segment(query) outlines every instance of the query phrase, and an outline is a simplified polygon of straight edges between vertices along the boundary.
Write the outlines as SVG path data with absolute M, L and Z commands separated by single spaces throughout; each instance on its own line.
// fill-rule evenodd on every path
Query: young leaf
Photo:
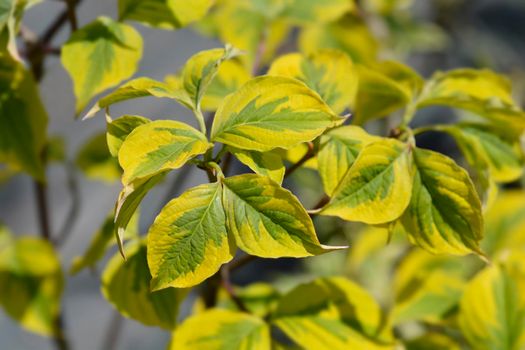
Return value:
M 92 117 L 100 110 L 108 107 L 113 104 L 132 99 L 150 96 L 161 98 L 169 98 L 177 101 L 190 109 L 192 105 L 189 98 L 185 92 L 181 87 L 176 88 L 166 83 L 161 82 L 148 78 L 142 77 L 131 80 L 127 82 L 99 100 L 87 113 L 82 119 L 87 119 Z
M 520 148 L 519 140 L 515 140 L 509 139 L 497 133 L 498 131 L 483 125 L 473 124 L 459 124 L 446 127 L 444 130 L 452 135 L 456 140 L 467 161 L 476 168 L 489 170 L 491 176 L 498 182 L 508 182 L 513 181 L 519 178 L 523 172 L 524 163 L 523 154 Z
M 83 255 L 73 258 L 70 270 L 70 274 L 74 275 L 84 269 L 89 267 L 94 268 L 97 262 L 103 258 L 108 249 L 116 244 L 114 232 L 115 232 L 115 217 L 113 213 L 107 217 L 102 226 L 94 235 L 89 245 L 86 249 Z M 125 230 L 122 236 L 123 239 L 138 238 L 138 212 L 135 212 Z
M 222 186 L 218 183 L 211 183 L 198 186 L 186 191 L 179 197 L 169 202 L 162 210 L 155 220 L 148 233 L 148 264 L 152 275 L 151 286 L 152 290 L 159 290 L 170 286 L 179 288 L 184 287 L 190 287 L 198 284 L 218 271 L 221 265 L 231 260 L 235 252 L 235 244 L 229 240 L 226 228 L 226 219 L 222 203 Z
M 299 81 L 290 78 L 271 76 L 262 76 L 249 81 L 235 93 L 226 97 L 216 113 L 212 129 L 212 140 L 220 142 L 242 149 L 258 151 L 268 151 L 278 147 L 289 148 L 300 143 L 312 140 L 321 134 L 329 127 L 335 126 L 343 121 L 337 117 L 315 92 Z M 281 136 L 286 133 L 286 137 Z
M 211 146 L 204 135 L 190 126 L 182 122 L 167 120 L 158 120 L 140 126 L 136 128 L 130 133 L 122 144 L 118 154 L 119 163 L 124 170 L 122 178 L 122 184 L 127 185 L 138 179 L 144 180 L 164 171 L 170 169 L 176 169 L 184 165 L 188 160 L 197 155 L 202 154 Z
M 320 148 L 317 157 L 319 173 L 321 177 L 325 191 L 329 195 L 333 195 L 333 193 L 352 165 L 363 147 L 370 143 L 381 140 L 381 138 L 369 134 L 363 129 L 356 126 L 342 126 L 328 132 L 321 137 Z
M 215 111 L 219 106 L 224 98 L 238 89 L 252 77 L 248 69 L 242 63 L 239 59 L 229 59 L 221 63 L 215 76 L 207 88 L 201 102 L 202 108 L 205 110 L 211 110 Z
M 42 160 L 43 151 L 46 143 L 46 133 L 48 117 L 40 98 L 37 87 L 30 72 L 26 71 L 22 64 L 16 61 L 4 53 L 0 53 L 0 162 L 5 163 L 14 170 L 22 170 L 38 180 L 43 182 L 45 175 Z
M 147 264 L 146 244 L 137 242 L 132 247 L 127 247 L 128 257 L 126 262 L 117 254 L 109 261 L 102 275 L 101 284 L 101 291 L 105 298 L 123 315 L 149 326 L 158 326 L 170 330 L 175 329 L 180 304 L 187 294 L 187 290 L 182 289 L 168 288 L 161 291 L 150 292 L 150 282 L 151 276 Z
M 125 231 L 128 225 L 145 195 L 157 184 L 164 178 L 164 174 L 162 173 L 145 180 L 138 180 L 124 187 L 119 194 L 115 209 L 115 222 L 114 231 L 120 253 L 125 258 L 123 243 Z
M 412 100 L 421 89 L 423 82 L 422 78 L 410 68 L 397 62 L 389 61 L 385 61 L 370 65 L 366 67 L 359 67 L 359 84 L 356 102 L 354 123 L 359 124 L 363 124 L 372 119 L 384 117 L 397 110 L 402 108 Z
M 152 120 L 139 116 L 125 115 L 115 120 L 113 120 L 107 123 L 107 127 L 106 138 L 107 144 L 110 154 L 114 157 L 118 157 L 118 153 L 122 144 L 127 137 L 133 130 L 139 126 L 149 123 Z
M 412 191 L 412 199 L 402 221 L 411 240 L 426 250 L 433 253 L 446 253 L 462 255 L 473 252 L 480 253 L 478 244 L 482 237 L 482 231 L 483 221 L 480 201 L 473 184 L 465 170 L 460 167 L 451 159 L 439 153 L 422 149 L 416 149 L 414 153 L 414 160 L 417 168 Z
M 343 52 L 337 50 L 324 49 L 315 52 L 307 56 L 296 53 L 288 54 L 280 57 L 273 62 L 267 74 L 289 77 L 298 79 L 302 81 L 309 87 L 320 95 L 323 99 L 338 115 L 350 106 L 352 106 L 356 96 L 358 80 L 356 71 L 350 58 Z
M 320 244 L 310 217 L 294 195 L 267 177 L 254 174 L 245 174 L 223 179 L 223 203 L 229 231 L 233 236 L 239 248 L 252 255 L 269 258 L 288 257 L 303 257 L 321 254 L 336 249 L 340 249 L 345 247 L 328 247 Z
M 522 349 L 525 345 L 525 293 L 523 281 L 523 276 L 516 276 L 505 266 L 494 265 L 486 268 L 477 275 L 467 286 L 460 303 L 459 324 L 464 335 L 473 348 L 481 350 L 489 350 L 493 349 L 510 350 Z
M 122 173 L 122 171 L 116 159 L 110 153 L 106 139 L 106 133 L 98 133 L 86 142 L 79 151 L 76 158 L 76 166 L 89 178 L 104 181 L 110 183 L 120 178 Z
M 191 23 L 199 20 L 203 17 L 214 2 L 213 0 L 193 0 L 189 2 L 185 0 L 119 0 L 118 4 L 119 20 L 134 20 L 149 26 L 165 29 L 176 29 L 184 27 Z
M 436 73 L 427 84 L 418 100 L 418 108 L 435 105 L 442 105 L 466 110 L 492 121 L 499 127 L 517 134 L 521 133 L 525 128 L 525 113 L 519 109 L 512 99 L 510 82 L 505 78 L 488 70 L 459 69 L 454 71 Z
M 413 167 L 410 146 L 394 139 L 383 139 L 383 140 L 371 143 L 364 147 L 352 166 L 335 190 L 329 203 L 319 213 L 323 215 L 336 216 L 349 221 L 358 221 L 370 224 L 378 224 L 392 221 L 400 217 L 410 202 L 413 172 Z
M 63 289 L 63 277 L 59 260 L 57 254 L 48 242 L 37 238 L 29 237 L 25 237 L 17 239 L 12 239 L 0 245 L 0 304 L 9 316 L 18 322 L 23 328 L 41 335 L 54 336 L 58 334 L 56 319 L 60 309 L 60 299 Z
M 270 339 L 270 328 L 263 320 L 255 316 L 249 314 L 218 309 L 213 309 L 208 311 L 192 316 L 186 320 L 175 330 L 169 350 L 192 350 L 196 348 L 211 350 L 232 349 L 267 350 L 271 350 Z
M 76 110 L 77 114 L 83 109 L 92 97 L 130 77 L 135 73 L 139 61 L 142 55 L 142 39 L 139 33 L 130 26 L 114 21 L 107 17 L 100 17 L 88 25 L 74 32 L 61 49 L 61 59 L 64 66 L 72 78 L 74 85 L 74 91 L 77 98 Z
M 279 184 L 282 184 L 283 178 L 284 180 L 285 168 L 282 159 L 279 155 L 274 152 L 261 152 L 241 150 L 234 147 L 228 147 L 228 150 L 233 153 L 238 160 L 259 175 L 267 176 Z
M 208 87 L 211 83 L 216 75 L 222 62 L 238 55 L 239 51 L 228 46 L 224 49 L 213 49 L 199 52 L 190 58 L 186 63 L 182 72 L 182 86 L 189 96 L 192 106 L 195 110 L 199 110 L 202 98 L 206 92 Z
M 381 309 L 375 300 L 363 289 L 347 279 L 340 277 L 321 278 L 307 284 L 300 285 L 282 297 L 272 318 L 273 323 L 302 348 L 309 350 L 322 349 L 393 349 L 391 330 L 385 326 Z

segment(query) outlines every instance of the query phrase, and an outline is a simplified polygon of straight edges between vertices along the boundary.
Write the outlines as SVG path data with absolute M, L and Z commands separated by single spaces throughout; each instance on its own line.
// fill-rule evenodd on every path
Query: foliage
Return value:
M 427 80 L 401 62 L 379 59 L 383 47 L 364 14 L 392 23 L 398 10 L 410 6 L 411 1 L 287 0 L 148 1 L 118 0 L 118 21 L 103 16 L 72 32 L 60 51 L 61 61 L 72 80 L 76 101 L 75 114 L 94 119 L 104 111 L 106 131 L 93 136 L 79 151 L 74 165 L 90 179 L 123 184 L 114 208 L 83 254 L 72 261 L 71 273 L 95 267 L 116 244 L 120 251 L 107 262 L 101 277 L 101 294 L 123 316 L 173 332 L 170 349 L 464 349 L 522 349 L 525 345 L 525 192 L 498 189 L 523 177 L 525 113 L 513 98 L 509 79 L 486 69 L 458 69 L 436 73 Z M 51 161 L 64 162 L 64 153 L 46 130 L 48 117 L 37 93 L 38 63 L 34 57 L 20 57 L 14 45 L 23 9 L 36 1 L 9 0 L 0 2 L 0 159 L 11 172 L 29 174 L 41 188 L 45 188 L 45 170 Z M 60 305 L 64 277 L 52 238 L 44 228 L 43 238 L 17 237 L 2 227 L 0 231 L 0 306 L 25 329 L 63 341 Z M 143 50 L 142 37 L 130 21 L 171 31 L 190 24 L 225 43 L 225 47 L 201 51 L 190 57 L 178 73 L 166 76 L 164 81 L 135 76 Z M 138 228 L 138 214 L 142 199 L 170 173 L 184 167 L 204 170 L 210 182 L 187 189 L 164 205 L 143 238 Z M 254 258 L 307 258 L 308 281 L 292 276 L 287 283 L 253 284 L 243 287 L 231 285 L 230 273 Z M 174 118 L 158 120 L 136 115 L 112 116 L 110 106 L 143 97 L 167 99 L 179 104 L 195 117 L 195 126 Z M 462 156 L 423 148 L 420 135 L 430 132 L 451 135 Z M 435 106 L 446 107 L 445 112 L 462 120 L 421 125 L 421 110 Z M 307 209 L 302 203 L 307 189 L 321 196 L 318 204 Z M 196 299 L 191 316 L 180 321 L 178 309 Z M 232 158 L 247 167 L 230 176 Z M 328 265 L 329 277 L 315 272 Z M 378 121 L 389 128 L 377 131 Z M 22 60 L 26 59 L 32 71 L 25 69 Z M 316 183 L 304 185 L 310 175 Z

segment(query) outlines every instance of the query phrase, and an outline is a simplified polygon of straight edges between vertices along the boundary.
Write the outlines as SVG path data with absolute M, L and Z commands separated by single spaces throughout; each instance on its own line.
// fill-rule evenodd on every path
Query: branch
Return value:
M 67 174 L 67 181 L 68 191 L 71 199 L 71 203 L 69 211 L 63 224 L 61 228 L 56 236 L 52 241 L 59 247 L 65 244 L 71 233 L 74 225 L 77 220 L 80 207 L 80 196 L 77 179 L 74 167 L 71 162 L 67 162 L 65 166 Z
M 67 10 L 67 14 L 71 27 L 71 31 L 73 32 L 77 30 L 78 28 L 78 24 L 76 15 L 75 10 L 77 0 L 63 0 L 66 2 Z
M 289 176 L 305 163 L 310 159 L 314 157 L 315 155 L 313 143 L 309 142 L 308 145 L 308 150 L 304 156 L 296 163 L 291 166 L 290 168 L 286 169 L 284 176 L 285 179 Z
M 123 319 L 121 315 L 117 311 L 113 310 L 112 313 L 111 318 L 104 337 L 101 349 L 115 349 L 118 342 L 118 340 L 123 328 Z
M 230 271 L 228 266 L 227 265 L 223 265 L 220 270 L 221 282 L 221 284 L 226 291 L 233 302 L 235 303 L 239 310 L 246 312 L 249 312 L 243 302 L 237 295 L 231 282 L 230 277 Z

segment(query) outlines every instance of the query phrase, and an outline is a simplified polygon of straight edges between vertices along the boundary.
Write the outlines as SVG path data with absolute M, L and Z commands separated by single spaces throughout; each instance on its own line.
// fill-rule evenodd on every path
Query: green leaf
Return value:
M 182 86 L 189 96 L 192 106 L 196 110 L 200 110 L 201 101 L 205 94 L 209 85 L 210 85 L 217 73 L 222 62 L 238 55 L 239 51 L 228 45 L 225 49 L 213 49 L 199 52 L 191 57 L 186 63 L 181 74 L 181 79 Z
M 221 63 L 215 76 L 207 88 L 201 102 L 203 110 L 211 110 L 215 111 L 219 106 L 224 98 L 228 95 L 236 91 L 252 77 L 246 66 L 238 59 L 229 59 Z
M 42 0 L 0 0 L 0 51 L 6 51 L 16 60 L 21 61 L 18 51 L 16 43 L 17 36 L 23 16 L 26 10 Z
M 282 297 L 272 318 L 272 322 L 297 344 L 302 348 L 309 350 L 326 349 L 394 349 L 392 336 L 390 328 L 384 322 L 384 316 L 377 302 L 363 289 L 347 279 L 340 277 L 333 277 L 329 278 L 321 278 L 309 283 L 300 285 Z
M 465 170 L 457 165 L 453 160 L 439 153 L 422 149 L 416 149 L 414 153 L 414 160 L 417 169 L 412 190 L 412 199 L 409 206 L 402 219 L 403 224 L 411 240 L 424 249 L 432 253 L 446 253 L 464 255 L 473 252 L 482 254 L 478 245 L 483 236 L 482 230 L 483 222 L 481 204 L 473 184 Z
M 45 175 L 42 160 L 43 153 L 46 142 L 46 134 L 48 117 L 40 98 L 37 86 L 34 81 L 30 72 L 26 71 L 22 64 L 14 60 L 5 53 L 0 53 L 0 162 L 5 163 L 14 170 L 22 170 L 38 180 L 43 182 Z
M 469 163 L 478 169 L 488 169 L 491 176 L 498 182 L 510 182 L 519 178 L 523 172 L 524 162 L 519 140 L 505 137 L 503 134 L 499 134 L 498 130 L 479 124 L 459 124 L 457 125 L 447 126 L 443 130 L 451 134 L 456 140 L 460 149 Z
M 324 0 L 320 1 L 302 0 L 292 0 L 287 2 L 288 4 L 281 15 L 294 23 L 308 25 L 312 23 L 320 23 L 331 22 L 337 19 L 347 12 L 354 10 L 355 6 L 354 2 L 345 0 Z
M 458 69 L 447 72 L 436 73 L 426 85 L 416 107 L 421 108 L 436 105 L 448 106 L 469 111 L 487 119 L 506 132 L 520 134 L 525 128 L 525 113 L 515 103 L 512 99 L 510 80 L 488 70 Z
M 23 328 L 41 335 L 50 336 L 56 336 L 59 331 L 56 327 L 56 321 L 60 308 L 60 299 L 63 289 L 63 276 L 57 254 L 48 242 L 37 238 L 29 237 L 15 238 L 0 246 L 0 304 L 8 315 L 18 322 Z
M 106 133 L 102 132 L 97 134 L 89 139 L 81 148 L 78 153 L 76 159 L 76 165 L 85 175 L 87 177 L 91 179 L 104 181 L 110 183 L 120 178 L 122 173 L 122 171 L 116 159 L 110 153 L 106 139 Z
M 425 333 L 417 338 L 405 342 L 405 349 L 408 350 L 462 350 L 461 346 L 454 340 L 448 336 L 440 333 Z
M 176 169 L 181 167 L 190 159 L 197 155 L 204 153 L 211 145 L 203 134 L 190 126 L 182 122 L 167 120 L 158 120 L 137 127 L 130 133 L 122 144 L 118 154 L 119 162 L 124 171 L 122 178 L 122 184 L 127 185 L 138 179 L 144 180 L 169 169 Z
M 199 349 L 214 350 L 228 349 L 265 350 L 270 350 L 270 328 L 263 320 L 255 316 L 248 314 L 218 309 L 214 309 L 192 316 L 183 322 L 175 331 L 173 335 L 172 341 L 168 349 L 173 350 Z
M 234 147 L 228 147 L 228 150 L 233 153 L 238 160 L 259 175 L 267 176 L 279 184 L 282 184 L 283 178 L 284 180 L 285 168 L 282 159 L 279 155 L 274 152 L 261 152 L 241 150 Z
M 346 14 L 338 20 L 330 23 L 308 26 L 301 30 L 298 39 L 298 44 L 301 52 L 312 53 L 318 50 L 327 48 L 340 50 L 346 53 L 351 57 L 353 61 L 358 63 L 375 61 L 377 55 L 379 44 L 377 40 L 371 32 L 364 20 L 350 14 Z
M 249 312 L 254 315 L 262 318 L 266 317 L 270 312 L 274 310 L 277 303 L 280 298 L 280 294 L 275 287 L 270 284 L 261 282 L 257 282 L 241 288 L 235 288 L 235 293 Z M 229 294 L 223 289 L 221 289 L 218 294 L 218 299 L 217 306 L 221 308 L 226 308 L 235 311 L 241 311 L 238 307 L 232 300 Z
M 273 62 L 268 72 L 268 75 L 276 75 L 299 79 L 305 83 L 310 88 L 318 93 L 329 106 L 333 109 L 335 113 L 339 114 L 352 105 L 356 96 L 358 80 L 356 71 L 350 58 L 343 52 L 336 50 L 323 49 L 306 56 L 296 53 L 288 54 L 280 57 Z
M 328 132 L 321 137 L 320 145 L 320 149 L 317 156 L 319 173 L 321 177 L 325 191 L 329 195 L 333 195 L 333 193 L 352 165 L 363 147 L 370 143 L 381 140 L 381 138 L 368 134 L 365 130 L 357 126 L 342 126 Z
M 115 209 L 115 228 L 114 232 L 121 255 L 125 258 L 123 243 L 125 233 L 128 225 L 145 195 L 164 178 L 164 174 L 162 173 L 145 180 L 138 180 L 124 187 L 119 194 Z
M 504 350 L 515 350 L 522 349 L 525 345 L 525 291 L 524 287 L 525 275 L 517 276 L 507 267 L 497 264 L 486 268 L 470 281 L 466 288 L 460 303 L 460 311 L 458 319 L 461 330 L 473 348 L 481 350 L 499 349 Z
M 392 221 L 400 217 L 409 204 L 413 179 L 413 167 L 410 146 L 394 139 L 383 139 L 383 140 L 371 143 L 365 146 L 334 192 L 330 202 L 319 213 L 323 215 L 336 216 L 349 221 L 358 221 L 370 224 L 379 224 Z
M 394 285 L 396 299 L 392 314 L 394 324 L 413 321 L 423 321 L 431 323 L 438 323 L 451 310 L 457 305 L 462 294 L 464 285 L 463 276 L 465 272 L 464 263 L 458 258 L 445 255 L 432 255 L 422 250 L 412 250 L 402 261 L 396 270 Z
M 347 248 L 345 247 L 332 247 L 321 245 L 318 239 L 311 219 L 296 197 L 289 191 L 281 187 L 270 178 L 254 174 L 245 174 L 223 179 L 223 202 L 229 233 L 233 235 L 239 248 L 252 255 L 269 258 L 288 257 L 305 257 L 324 253 L 336 249 Z
M 103 295 L 121 314 L 149 326 L 158 326 L 169 330 L 175 328 L 180 304 L 187 294 L 188 290 L 171 288 L 160 291 L 150 291 L 149 285 L 151 277 L 147 264 L 147 255 L 146 244 L 137 243 L 127 248 L 128 258 L 126 262 L 117 254 L 109 261 L 103 273 L 101 289 Z
M 107 129 L 106 136 L 107 144 L 110 154 L 114 157 L 118 157 L 118 153 L 122 144 L 127 137 L 133 130 L 139 126 L 149 123 L 151 120 L 147 118 L 139 116 L 129 115 L 125 115 L 115 120 L 112 120 L 107 123 Z
M 158 98 L 169 98 L 177 101 L 186 107 L 191 108 L 191 102 L 184 90 L 180 87 L 173 87 L 166 83 L 160 82 L 146 77 L 142 77 L 131 80 L 127 82 L 99 100 L 86 114 L 82 119 L 87 119 L 95 116 L 98 111 L 116 103 L 132 99 L 151 96 Z
M 137 21 L 143 24 L 164 29 L 176 29 L 184 27 L 193 22 L 202 18 L 214 2 L 213 0 L 193 0 L 190 2 L 183 0 L 118 0 L 118 6 L 119 20 L 132 20 Z
M 140 34 L 130 26 L 122 23 L 116 22 L 107 17 L 101 17 L 82 28 L 74 32 L 62 48 L 61 53 L 62 63 L 74 82 L 74 91 L 77 98 L 76 111 L 78 114 L 95 95 L 111 87 L 132 76 L 135 72 L 142 54 L 143 43 Z
M 260 151 L 268 151 L 278 147 L 289 148 L 303 142 L 310 141 L 317 137 L 329 127 L 335 126 L 343 121 L 337 117 L 315 92 L 299 81 L 290 78 L 271 76 L 262 76 L 251 80 L 233 94 L 226 97 L 217 111 L 212 128 L 212 140 L 224 143 L 242 149 Z M 286 133 L 286 137 L 281 136 Z
M 359 84 L 356 102 L 354 123 L 359 124 L 363 124 L 368 121 L 377 118 L 384 117 L 406 106 L 419 92 L 423 84 L 422 78 L 409 67 L 393 61 L 386 61 L 376 63 L 366 67 L 363 66 L 359 67 Z
M 152 290 L 158 290 L 170 286 L 179 288 L 184 287 L 190 287 L 198 284 L 218 271 L 221 265 L 231 260 L 235 253 L 235 245 L 228 237 L 226 226 L 226 219 L 222 203 L 222 186 L 218 183 L 202 185 L 189 189 L 179 197 L 169 202 L 162 210 L 155 220 L 148 233 L 148 264 L 152 275 L 151 286 Z
M 114 232 L 115 232 L 115 217 L 113 213 L 107 217 L 102 226 L 93 236 L 91 241 L 83 254 L 74 258 L 73 259 L 70 270 L 70 274 L 74 275 L 86 268 L 94 268 L 97 262 L 103 258 L 108 249 L 116 244 Z M 139 217 L 138 212 L 135 212 L 126 228 L 125 232 L 123 234 L 123 239 L 137 238 L 139 235 L 138 221 Z

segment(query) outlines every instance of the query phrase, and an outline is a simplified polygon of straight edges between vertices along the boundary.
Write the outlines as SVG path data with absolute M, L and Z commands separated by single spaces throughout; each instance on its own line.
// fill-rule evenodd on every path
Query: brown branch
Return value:
M 228 267 L 230 271 L 234 271 L 243 267 L 244 266 L 257 259 L 257 257 L 252 255 L 244 255 L 228 264 Z
M 310 141 L 308 144 L 308 150 L 302 158 L 297 162 L 290 167 L 286 169 L 284 176 L 285 179 L 289 176 L 299 168 L 310 159 L 314 157 L 315 156 L 314 147 L 313 145 Z
M 65 0 L 65 1 L 67 8 L 67 14 L 70 24 L 72 33 L 78 29 L 78 23 L 75 10 L 77 0 Z
M 38 221 L 39 219 L 40 235 L 46 240 L 51 242 L 51 233 L 49 219 L 49 213 L 47 199 L 47 189 L 45 183 L 38 181 L 34 181 L 35 193 L 35 199 L 37 207 Z
M 124 323 L 123 324 L 124 319 L 117 311 L 113 311 L 113 313 L 109 322 L 106 333 L 104 337 L 101 349 L 109 349 L 107 350 L 115 349 L 118 342 L 119 337 L 122 332 L 123 327 Z
M 67 174 L 67 184 L 68 190 L 71 200 L 71 204 L 69 207 L 69 211 L 60 230 L 58 232 L 56 236 L 53 240 L 56 246 L 60 247 L 65 244 L 70 235 L 77 220 L 80 209 L 80 193 L 74 166 L 71 162 L 67 161 L 65 165 L 66 170 Z
M 238 297 L 231 282 L 230 277 L 230 271 L 228 266 L 227 265 L 223 265 L 220 269 L 221 283 L 222 287 L 223 287 L 229 296 L 231 300 L 235 303 L 239 310 L 246 312 L 248 312 L 248 310 L 241 299 Z

